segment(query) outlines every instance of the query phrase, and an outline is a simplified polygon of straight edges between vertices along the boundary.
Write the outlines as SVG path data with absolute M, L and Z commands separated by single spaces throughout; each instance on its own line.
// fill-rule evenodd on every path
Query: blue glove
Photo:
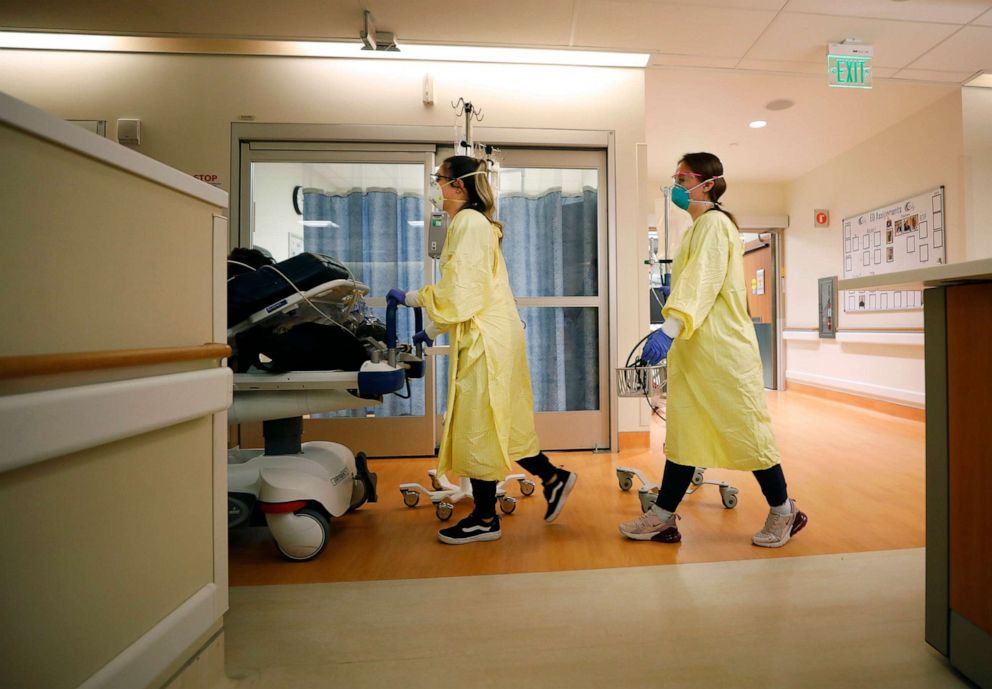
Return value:
M 661 288 L 663 294 L 666 298 L 670 296 L 671 292 L 671 286 L 669 285 L 663 285 Z
M 415 346 L 422 343 L 427 347 L 433 346 L 433 341 L 427 334 L 425 330 L 418 331 L 413 337 L 412 341 Z
M 663 330 L 659 329 L 651 333 L 643 347 L 641 358 L 649 365 L 656 365 L 662 360 L 666 358 L 672 346 L 673 339 L 666 334 Z
M 387 302 L 390 300 L 394 301 L 400 305 L 406 305 L 406 293 L 398 288 L 393 288 L 389 290 L 386 296 Z

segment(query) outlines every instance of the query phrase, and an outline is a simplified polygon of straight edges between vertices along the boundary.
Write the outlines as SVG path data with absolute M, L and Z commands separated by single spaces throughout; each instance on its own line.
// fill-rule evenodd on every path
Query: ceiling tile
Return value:
M 807 62 L 796 62 L 776 60 L 758 60 L 746 58 L 740 61 L 738 68 L 748 70 L 783 73 L 806 74 L 822 74 L 826 80 L 826 64 L 825 59 L 819 63 Z
M 679 156 L 689 150 L 709 150 L 722 157 L 731 187 L 737 181 L 781 181 L 794 179 L 900 121 L 938 99 L 956 91 L 954 85 L 916 83 L 905 80 L 883 79 L 872 90 L 830 89 L 823 78 L 812 75 L 788 75 L 738 71 L 672 69 L 649 69 L 645 74 L 646 139 L 649 153 L 649 174 L 652 179 L 663 179 Z M 775 99 L 791 99 L 796 105 L 784 111 L 768 111 L 765 104 Z M 767 128 L 751 131 L 746 123 L 758 118 L 768 121 Z M 671 93 L 678 93 L 685 106 L 670 108 Z M 838 126 L 838 122 L 849 122 L 856 112 L 857 127 Z M 705 107 L 714 101 L 714 94 L 719 94 L 719 107 Z
M 460 9 L 448 0 L 369 0 L 368 5 L 382 29 L 395 32 L 399 38 L 422 42 L 435 42 L 459 44 L 480 43 L 496 45 L 568 46 L 571 34 L 574 0 L 503 0 L 477 12 L 467 8 Z
M 973 24 L 984 26 L 992 26 L 992 8 L 990 10 L 974 21 Z
M 975 73 L 980 70 L 992 68 L 992 27 L 967 26 L 912 63 L 907 66 L 914 69 Z
M 686 6 L 707 6 L 725 8 L 778 11 L 788 4 L 788 0 L 668 0 L 668 4 Z
M 775 15 L 774 11 L 739 10 L 709 7 L 614 0 L 578 0 L 577 18 L 574 41 L 576 46 L 637 50 L 650 50 L 669 54 L 702 55 L 713 57 L 741 57 Z
M 650 66 L 673 66 L 696 67 L 718 68 L 733 69 L 737 64 L 739 58 L 733 57 L 725 58 L 687 55 L 674 55 L 661 53 L 652 55 Z
M 935 71 L 931 70 L 903 69 L 898 72 L 893 78 L 919 81 L 936 82 L 960 84 L 971 76 L 974 73 Z
M 911 21 L 965 24 L 973 20 L 992 6 L 988 0 L 915 0 L 911 2 L 894 2 L 890 0 L 831 0 L 827 2 L 820 0 L 791 0 L 786 8 L 786 12 L 804 12 L 820 14 Z
M 846 38 L 856 38 L 875 47 L 875 64 L 882 67 L 903 67 L 958 29 L 950 25 L 792 13 L 781 13 L 748 53 L 747 58 L 804 62 L 825 61 L 828 43 L 839 43 Z

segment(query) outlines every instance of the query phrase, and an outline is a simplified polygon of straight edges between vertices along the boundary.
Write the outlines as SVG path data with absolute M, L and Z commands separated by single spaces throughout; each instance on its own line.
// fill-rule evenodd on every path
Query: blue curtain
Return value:
M 355 191 L 345 194 L 333 194 L 307 189 L 304 194 L 303 217 L 305 221 L 329 221 L 334 224 L 326 227 L 304 227 L 304 247 L 306 251 L 335 257 L 349 268 L 357 280 L 370 286 L 369 296 L 383 297 L 390 288 L 414 289 L 422 286 L 424 261 L 423 218 L 423 198 L 413 195 L 400 195 L 391 191 Z M 423 415 L 425 411 L 423 380 L 412 380 L 411 385 L 411 400 L 404 400 L 394 395 L 385 396 L 382 406 L 370 408 L 378 416 Z M 413 315 L 409 310 L 400 309 L 397 330 L 399 342 L 410 342 L 413 334 Z M 365 410 L 346 410 L 321 416 L 365 416 Z M 369 309 L 370 314 L 385 322 L 385 309 Z
M 586 188 L 581 195 L 565 195 L 560 191 L 552 191 L 538 197 L 502 196 L 500 200 L 500 218 L 505 226 L 502 248 L 515 297 L 597 296 L 598 246 L 598 196 L 595 190 Z M 599 408 L 598 311 L 594 308 L 530 307 L 520 309 L 525 331 L 536 411 L 561 411 L 594 410 Z M 438 409 L 443 410 L 446 404 L 447 359 L 439 358 L 437 362 L 439 389 Z

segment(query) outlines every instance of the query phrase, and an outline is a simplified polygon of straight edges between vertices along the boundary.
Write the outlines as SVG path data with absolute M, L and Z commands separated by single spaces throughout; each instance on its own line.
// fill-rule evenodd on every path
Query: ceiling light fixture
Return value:
M 404 43 L 391 49 L 384 49 L 377 35 L 374 50 L 366 50 L 362 42 L 354 41 L 294 41 L 184 38 L 0 31 L 0 48 L 40 50 L 146 53 L 261 55 L 304 57 L 360 58 L 404 60 L 423 60 L 449 62 L 485 62 L 494 63 L 643 68 L 647 66 L 651 54 L 618 52 L 422 44 Z
M 992 88 L 992 73 L 983 71 L 973 76 L 963 83 L 963 86 L 986 88 Z
M 756 120 L 751 122 L 750 122 L 748 126 L 753 129 L 757 129 L 764 128 L 767 124 L 767 122 L 763 120 Z

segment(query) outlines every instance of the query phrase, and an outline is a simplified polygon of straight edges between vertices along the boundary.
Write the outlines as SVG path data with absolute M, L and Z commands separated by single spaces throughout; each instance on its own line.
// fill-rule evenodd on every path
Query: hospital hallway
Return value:
M 616 525 L 640 513 L 636 491 L 619 490 L 616 466 L 639 468 L 652 481 L 659 477 L 664 426 L 657 420 L 650 448 L 634 448 L 611 454 L 553 453 L 552 460 L 581 474 L 565 512 L 553 525 L 544 524 L 541 493 L 519 500 L 515 513 L 504 517 L 502 540 L 451 548 L 436 541 L 439 524 L 430 505 L 407 509 L 396 487 L 400 482 L 425 481 L 431 460 L 375 460 L 371 468 L 379 474 L 380 501 L 333 523 L 329 548 L 314 561 L 292 565 L 281 561 L 264 530 L 231 533 L 230 604 L 225 630 L 227 673 L 235 687 L 436 686 L 438 682 L 459 686 L 594 687 L 948 687 L 969 685 L 923 642 L 924 421 L 793 391 L 767 393 L 790 490 L 810 519 L 809 526 L 783 549 L 761 549 L 749 543 L 768 511 L 754 479 L 738 472 L 709 471 L 705 478 L 727 480 L 740 489 L 738 506 L 724 509 L 716 486 L 705 485 L 681 505 L 683 542 L 675 546 L 624 540 Z M 454 520 L 469 509 L 459 503 Z

